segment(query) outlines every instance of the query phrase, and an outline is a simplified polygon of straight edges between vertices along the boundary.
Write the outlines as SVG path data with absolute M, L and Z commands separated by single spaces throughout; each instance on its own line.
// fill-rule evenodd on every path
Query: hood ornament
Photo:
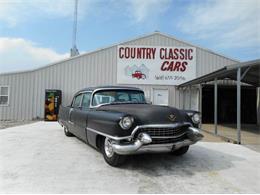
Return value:
M 170 121 L 174 122 L 176 118 L 177 117 L 173 114 L 170 114 L 168 117 Z

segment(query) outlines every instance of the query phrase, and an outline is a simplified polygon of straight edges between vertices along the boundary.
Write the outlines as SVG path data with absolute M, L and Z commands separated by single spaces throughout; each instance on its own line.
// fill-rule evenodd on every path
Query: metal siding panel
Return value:
M 4 84 L 9 85 L 10 87 L 9 106 L 1 107 L 0 106 L 1 114 L 0 119 L 3 120 L 15 119 L 16 120 L 22 120 L 31 118 L 31 115 L 30 110 L 32 109 L 32 105 L 28 105 L 28 104 L 31 100 L 31 96 L 32 87 L 29 86 L 33 84 L 30 81 L 31 77 L 31 73 L 23 73 L 23 74 L 3 75 L 1 81 L 1 85 Z
M 91 57 L 88 59 L 86 60 L 89 61 L 89 67 L 88 68 L 90 69 L 88 73 L 89 75 L 89 81 L 88 79 L 89 86 L 93 86 L 93 83 L 96 78 L 95 77 L 95 68 L 96 68 L 94 63 L 94 59 L 95 58 Z
M 79 60 L 79 64 L 80 68 L 79 69 L 80 71 L 79 76 L 79 80 L 78 78 L 80 88 L 83 88 L 83 86 L 85 82 L 84 75 L 84 71 L 83 73 L 84 67 L 83 58 L 80 58 Z
M 46 78 L 45 71 L 47 70 L 41 70 L 41 74 L 42 78 L 40 86 L 40 93 L 39 104 L 38 106 L 40 107 L 39 111 L 40 109 L 39 117 L 42 118 L 44 117 L 44 97 L 45 99 L 44 95 L 46 87 L 46 85 L 48 82 L 48 77 L 46 81 Z
M 64 84 L 64 98 L 65 96 L 63 103 L 64 106 L 67 105 L 67 101 L 69 97 L 68 98 L 68 93 L 65 93 L 67 90 L 68 92 L 69 81 L 70 83 L 69 77 L 70 73 L 69 71 L 69 67 L 67 62 L 65 62 L 64 65 L 64 76 L 65 80 Z
M 111 61 L 112 65 L 111 66 L 112 74 L 111 74 L 112 76 L 110 78 L 112 83 L 115 84 L 117 83 L 117 47 L 113 47 L 113 49 L 111 49 Z
M 97 71 L 98 73 L 98 68 L 96 62 L 97 64 L 96 59 L 96 55 L 93 54 L 92 59 L 93 57 L 92 61 L 93 69 L 93 73 L 92 77 L 93 75 L 93 80 L 91 81 L 91 85 L 94 85 L 95 82 L 98 86 L 99 84 L 97 81 L 97 80 L 99 76 L 100 75 L 96 75 Z
M 0 106 L 1 111 L 1 115 L 0 116 L 3 120 L 7 120 L 10 116 L 11 113 L 10 110 L 11 109 L 10 106 L 12 102 L 11 96 L 12 92 L 11 93 L 12 88 L 12 84 L 11 83 L 10 78 L 6 77 L 3 77 L 2 82 L 1 80 L 0 85 L 8 85 L 10 86 L 9 90 L 10 90 L 9 102 L 9 106 Z
M 14 75 L 12 78 L 12 82 L 9 83 L 12 83 L 11 90 L 10 97 L 11 103 L 10 101 L 10 106 L 13 107 L 12 112 L 13 113 L 9 115 L 9 117 L 14 119 L 18 119 L 18 113 L 17 109 L 20 103 L 19 93 L 18 92 L 20 91 L 18 91 L 16 86 L 18 86 L 19 89 L 19 83 L 20 83 L 17 75 Z
M 31 74 L 28 76 L 28 80 L 27 80 L 29 87 L 27 96 L 28 96 L 30 103 L 28 107 L 28 111 L 26 112 L 28 112 L 27 119 L 31 119 L 33 117 L 32 115 L 32 111 L 34 104 L 34 99 L 33 84 L 34 86 L 33 74 Z
M 43 84 L 44 77 L 44 73 L 41 69 L 41 71 L 37 71 L 39 75 L 38 91 L 38 98 L 37 103 L 38 101 L 37 105 L 38 109 L 36 110 L 38 110 L 37 115 L 39 117 L 41 117 L 42 108 L 41 107 L 41 102 L 42 96 L 41 98 L 42 94 Z
M 40 106 L 41 107 L 40 103 L 41 101 L 41 94 L 43 79 L 43 75 L 42 71 L 37 71 L 38 77 L 39 77 L 38 81 L 37 92 L 38 96 L 37 103 L 37 117 L 40 117 L 41 110 Z
M 25 86 L 26 90 L 22 93 L 26 93 L 23 95 L 25 95 L 25 99 L 28 103 L 28 105 L 24 104 L 24 111 L 22 116 L 20 117 L 23 118 L 27 118 L 25 119 L 29 118 L 30 113 L 29 115 L 30 108 L 33 102 L 32 101 L 28 101 L 31 99 L 32 95 L 30 92 L 31 89 L 29 79 L 30 81 L 30 75 L 24 75 L 25 82 Z
M 3 117 L 5 120 L 9 118 L 11 113 L 10 110 L 11 109 L 10 106 L 12 101 L 11 98 L 11 94 L 12 94 L 10 91 L 9 102 L 9 106 L 5 106 L 1 107 L 3 110 Z M 12 79 L 7 77 L 6 76 L 4 83 L 3 81 L 3 85 L 7 85 L 11 88 L 9 89 L 12 90 L 11 85 L 12 85 L 10 80 Z
M 17 95 L 19 98 L 20 99 L 23 101 L 24 101 L 24 98 L 22 93 L 23 89 L 23 79 L 22 74 L 18 74 L 20 75 L 17 75 L 19 81 L 17 85 L 18 87 L 18 93 Z M 17 105 L 18 110 L 17 115 L 17 119 L 21 119 L 20 118 L 22 111 L 22 103 L 24 103 L 18 100 L 19 103 Z
M 23 97 L 24 101 L 21 105 L 21 108 L 20 119 L 23 119 L 23 117 L 27 117 L 27 113 L 28 115 L 27 111 L 28 111 L 27 109 L 29 105 L 26 105 L 28 98 L 28 85 L 26 76 L 23 73 L 22 77 L 23 79 L 23 83 L 19 85 L 23 88 L 23 89 L 21 93 Z
M 38 84 L 37 74 L 35 72 L 34 75 L 34 79 L 33 77 L 34 81 L 33 90 L 34 97 L 33 101 L 34 105 L 33 107 L 32 118 L 36 118 L 37 116 L 37 104 L 38 96 L 38 92 L 37 88 Z
M 6 120 L 6 118 L 7 118 L 9 114 L 8 111 L 8 107 L 6 106 L 0 106 L 0 116 L 2 120 Z M 8 78 L 4 76 L 0 79 L 0 85 L 10 85 L 10 88 L 11 86 L 8 81 Z M 10 101 L 9 102 L 10 104 Z

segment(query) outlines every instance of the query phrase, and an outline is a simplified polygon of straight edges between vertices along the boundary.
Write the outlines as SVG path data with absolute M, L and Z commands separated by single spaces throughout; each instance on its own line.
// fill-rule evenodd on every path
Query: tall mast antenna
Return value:
M 77 27 L 77 14 L 78 4 L 78 0 L 75 0 L 75 3 L 74 16 L 73 32 L 72 41 L 72 47 L 70 51 L 71 58 L 72 57 L 78 55 L 79 55 L 78 48 L 77 50 L 76 43 Z

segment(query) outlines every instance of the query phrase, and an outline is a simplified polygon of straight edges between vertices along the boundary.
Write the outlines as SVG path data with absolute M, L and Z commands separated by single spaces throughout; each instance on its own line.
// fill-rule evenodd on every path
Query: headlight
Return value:
M 121 128 L 126 130 L 130 128 L 132 125 L 134 120 L 133 117 L 127 116 L 125 117 L 124 117 L 120 120 L 119 124 L 121 127 Z
M 192 117 L 192 121 L 196 124 L 198 124 L 200 121 L 200 115 L 197 113 L 195 113 Z

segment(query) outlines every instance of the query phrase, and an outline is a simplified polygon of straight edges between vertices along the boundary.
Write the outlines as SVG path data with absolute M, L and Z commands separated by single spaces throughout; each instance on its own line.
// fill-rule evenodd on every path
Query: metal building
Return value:
M 118 63 L 118 45 L 142 47 L 167 47 L 194 48 L 196 52 L 193 60 L 195 68 L 195 78 L 211 72 L 225 66 L 237 63 L 239 62 L 214 52 L 191 44 L 168 35 L 163 34 L 159 32 L 154 33 L 94 51 L 83 54 L 41 67 L 30 71 L 7 73 L 0 74 L 0 83 L 1 91 L 0 96 L 1 100 L 0 107 L 0 120 L 14 120 L 44 118 L 44 97 L 45 89 L 58 89 L 62 91 L 62 105 L 69 105 L 74 93 L 83 88 L 91 86 L 108 85 L 121 85 L 136 86 L 144 90 L 147 98 L 156 104 L 161 103 L 156 100 L 156 95 L 161 93 L 164 99 L 159 100 L 169 105 L 181 108 L 190 106 L 194 109 L 199 109 L 197 97 L 197 89 L 192 94 L 192 102 L 189 102 L 187 95 L 183 96 L 174 84 L 168 81 L 164 86 L 163 82 L 156 84 L 148 84 L 141 81 L 137 85 L 138 80 L 136 79 L 134 84 L 123 84 L 118 82 L 118 72 L 119 68 Z

